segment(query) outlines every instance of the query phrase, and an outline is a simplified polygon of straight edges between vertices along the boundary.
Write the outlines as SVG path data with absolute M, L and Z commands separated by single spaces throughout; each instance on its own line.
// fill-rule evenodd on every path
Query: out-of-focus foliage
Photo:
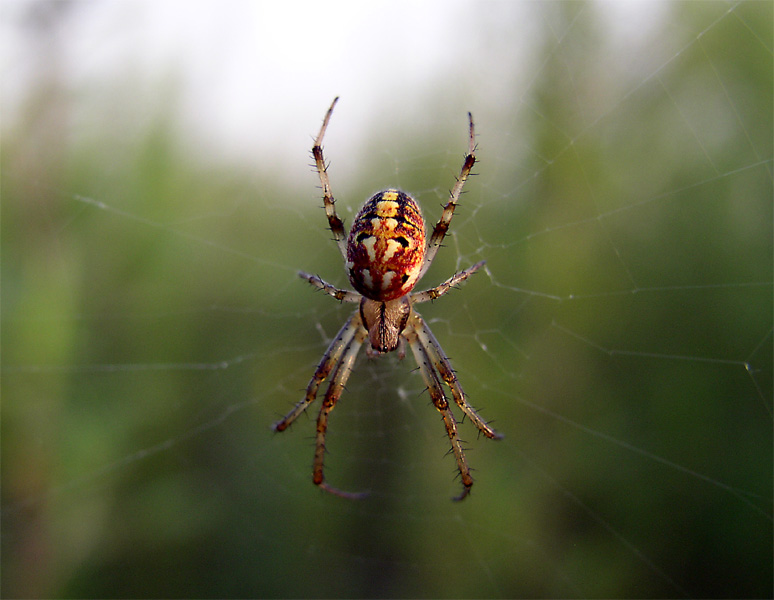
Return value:
M 86 99 L 67 88 L 50 47 L 44 14 L 32 36 L 53 55 L 31 85 L 23 114 L 2 130 L 2 584 L 7 597 L 193 597 L 766 596 L 772 589 L 772 336 L 772 4 L 673 3 L 648 57 L 624 62 L 599 37 L 602 6 L 553 2 L 540 9 L 529 88 L 507 90 L 478 73 L 474 91 L 461 82 L 434 81 L 425 91 L 429 115 L 448 94 L 487 95 L 487 85 L 503 96 L 477 113 L 481 162 L 430 277 L 433 283 L 483 257 L 489 272 L 423 310 L 453 360 L 468 393 L 508 437 L 498 444 L 469 439 L 478 485 L 462 506 L 448 502 L 453 486 L 443 430 L 410 366 L 391 357 L 361 361 L 331 424 L 330 478 L 375 492 L 360 505 L 322 496 L 310 484 L 312 418 L 277 437 L 268 425 L 299 396 L 326 344 L 348 313 L 329 298 L 313 294 L 294 275 L 301 268 L 346 285 L 339 254 L 325 230 L 313 174 L 235 167 L 191 158 L 171 123 L 176 93 L 161 89 L 155 116 L 131 121 L 131 96 L 116 100 L 114 128 L 71 131 L 69 117 Z M 464 149 L 464 117 L 445 122 L 432 139 L 416 139 L 403 130 L 385 151 L 376 144 L 357 181 L 340 182 L 367 195 L 382 178 L 417 193 L 432 221 Z M 476 31 L 467 74 L 496 54 L 504 64 L 525 59 L 508 53 L 510 23 L 482 20 L 492 31 Z M 384 153 L 401 161 L 385 170 Z

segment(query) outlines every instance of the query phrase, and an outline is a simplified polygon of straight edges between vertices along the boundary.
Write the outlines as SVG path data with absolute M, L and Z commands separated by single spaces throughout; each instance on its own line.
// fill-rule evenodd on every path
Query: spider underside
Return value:
M 462 168 L 439 220 L 425 248 L 424 224 L 419 207 L 411 197 L 399 190 L 389 189 L 374 195 L 359 211 L 348 237 L 342 221 L 337 215 L 322 149 L 322 141 L 336 102 L 336 97 L 325 115 L 321 129 L 314 143 L 312 153 L 321 183 L 325 210 L 331 231 L 345 261 L 351 282 L 357 291 L 342 290 L 311 274 L 300 272 L 299 276 L 315 287 L 342 302 L 358 303 L 359 307 L 344 324 L 325 352 L 307 387 L 305 395 L 286 416 L 272 426 L 275 431 L 283 431 L 315 401 L 320 384 L 331 378 L 317 420 L 312 482 L 323 490 L 345 498 L 358 499 L 368 494 L 342 491 L 327 484 L 324 477 L 325 441 L 329 415 L 342 393 L 361 347 L 367 342 L 369 355 L 397 350 L 402 359 L 406 345 L 411 349 L 435 407 L 441 414 L 464 488 L 454 500 L 463 500 L 470 492 L 473 481 L 458 432 L 458 425 L 443 388 L 445 383 L 458 407 L 487 438 L 496 439 L 503 437 L 489 426 L 469 404 L 449 360 L 430 329 L 413 307 L 419 303 L 436 299 L 463 282 L 485 264 L 483 260 L 454 275 L 436 287 L 417 293 L 412 292 L 413 286 L 428 270 L 447 232 L 463 187 L 475 163 L 475 135 L 472 117 L 469 112 L 469 144 Z

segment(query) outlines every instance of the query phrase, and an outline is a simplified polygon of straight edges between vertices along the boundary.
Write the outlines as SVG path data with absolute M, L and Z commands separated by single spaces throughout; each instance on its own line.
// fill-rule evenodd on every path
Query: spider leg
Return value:
M 420 292 L 411 294 L 411 299 L 412 303 L 420 303 L 435 299 L 447 293 L 452 288 L 457 286 L 462 283 L 484 265 L 486 261 L 481 261 L 454 275 L 434 288 Z
M 279 432 L 283 431 L 301 415 L 316 398 L 319 387 L 341 360 L 344 353 L 349 347 L 358 332 L 366 333 L 362 325 L 360 314 L 357 310 L 344 325 L 329 346 L 307 386 L 305 397 L 295 405 L 287 415 L 273 425 L 273 430 Z
M 322 126 L 318 135 L 314 142 L 312 153 L 321 184 L 326 215 L 328 219 L 330 228 L 341 252 L 342 256 L 346 259 L 346 248 L 347 236 L 343 222 L 338 216 L 335 209 L 335 200 L 332 194 L 325 161 L 322 148 L 322 141 L 334 108 L 338 100 L 337 96 L 333 101 L 324 118 Z
M 356 292 L 340 289 L 328 283 L 320 278 L 319 276 L 306 273 L 301 271 L 298 274 L 301 278 L 307 280 L 311 285 L 342 302 L 347 302 L 351 303 L 360 302 L 362 296 Z
M 332 376 L 317 420 L 313 474 L 313 480 L 314 484 L 326 491 L 338 496 L 349 499 L 360 499 L 368 495 L 365 493 L 353 493 L 340 490 L 329 485 L 325 482 L 323 473 L 326 448 L 325 439 L 328 422 L 328 416 L 335 406 L 351 373 L 357 355 L 363 343 L 367 338 L 367 331 L 361 327 L 356 331 L 353 339 L 351 339 Z
M 463 446 L 458 434 L 457 423 L 445 396 L 438 376 L 432 365 L 432 360 L 423 344 L 419 340 L 416 329 L 409 325 L 404 333 L 407 341 L 414 355 L 435 407 L 441 414 L 451 445 L 452 451 L 455 457 L 463 486 L 463 490 L 461 494 L 453 499 L 457 501 L 463 500 L 470 492 L 473 482 L 464 452 Z
M 491 439 L 502 439 L 503 436 L 490 427 L 467 401 L 466 396 L 449 361 L 431 330 L 420 316 L 414 311 L 413 316 L 413 327 L 419 343 L 423 348 L 431 363 L 451 391 L 456 403 L 464 413 L 485 436 Z
M 434 228 L 426 252 L 424 262 L 419 275 L 420 279 L 428 270 L 447 232 L 464 185 L 476 161 L 475 154 L 475 135 L 472 115 L 468 112 L 469 124 L 469 142 L 468 151 L 465 157 L 461 171 L 450 193 L 450 198 L 445 206 L 440 219 Z

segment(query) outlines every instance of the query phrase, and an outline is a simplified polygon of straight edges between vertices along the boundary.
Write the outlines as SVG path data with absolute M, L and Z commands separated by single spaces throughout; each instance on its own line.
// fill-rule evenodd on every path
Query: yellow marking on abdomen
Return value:
M 384 253 L 384 260 L 386 261 L 392 258 L 395 254 L 400 247 L 401 249 L 401 244 L 396 241 L 392 239 L 388 239 L 386 242 L 387 247 Z
M 394 217 L 398 212 L 400 204 L 394 201 L 383 200 L 376 203 L 376 212 L 378 216 L 383 217 Z
M 383 291 L 389 288 L 392 281 L 395 277 L 396 273 L 392 271 L 388 271 L 383 274 L 381 286 Z
M 389 231 L 395 230 L 398 225 L 398 221 L 393 218 L 372 218 L 371 221 L 371 225 L 375 233 L 380 229 L 385 229 Z
M 365 248 L 367 252 L 369 259 L 372 263 L 376 258 L 376 248 L 375 250 L 376 239 L 373 235 L 363 239 L 361 243 Z

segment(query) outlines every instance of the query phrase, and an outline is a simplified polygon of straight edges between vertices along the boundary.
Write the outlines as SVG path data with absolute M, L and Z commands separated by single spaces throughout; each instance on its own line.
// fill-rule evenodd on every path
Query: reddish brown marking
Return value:
M 347 243 L 347 267 L 351 283 L 357 291 L 367 298 L 383 302 L 397 299 L 409 293 L 416 283 L 423 262 L 425 250 L 425 236 L 424 223 L 418 204 L 405 193 L 391 189 L 377 193 L 364 204 L 354 220 Z

